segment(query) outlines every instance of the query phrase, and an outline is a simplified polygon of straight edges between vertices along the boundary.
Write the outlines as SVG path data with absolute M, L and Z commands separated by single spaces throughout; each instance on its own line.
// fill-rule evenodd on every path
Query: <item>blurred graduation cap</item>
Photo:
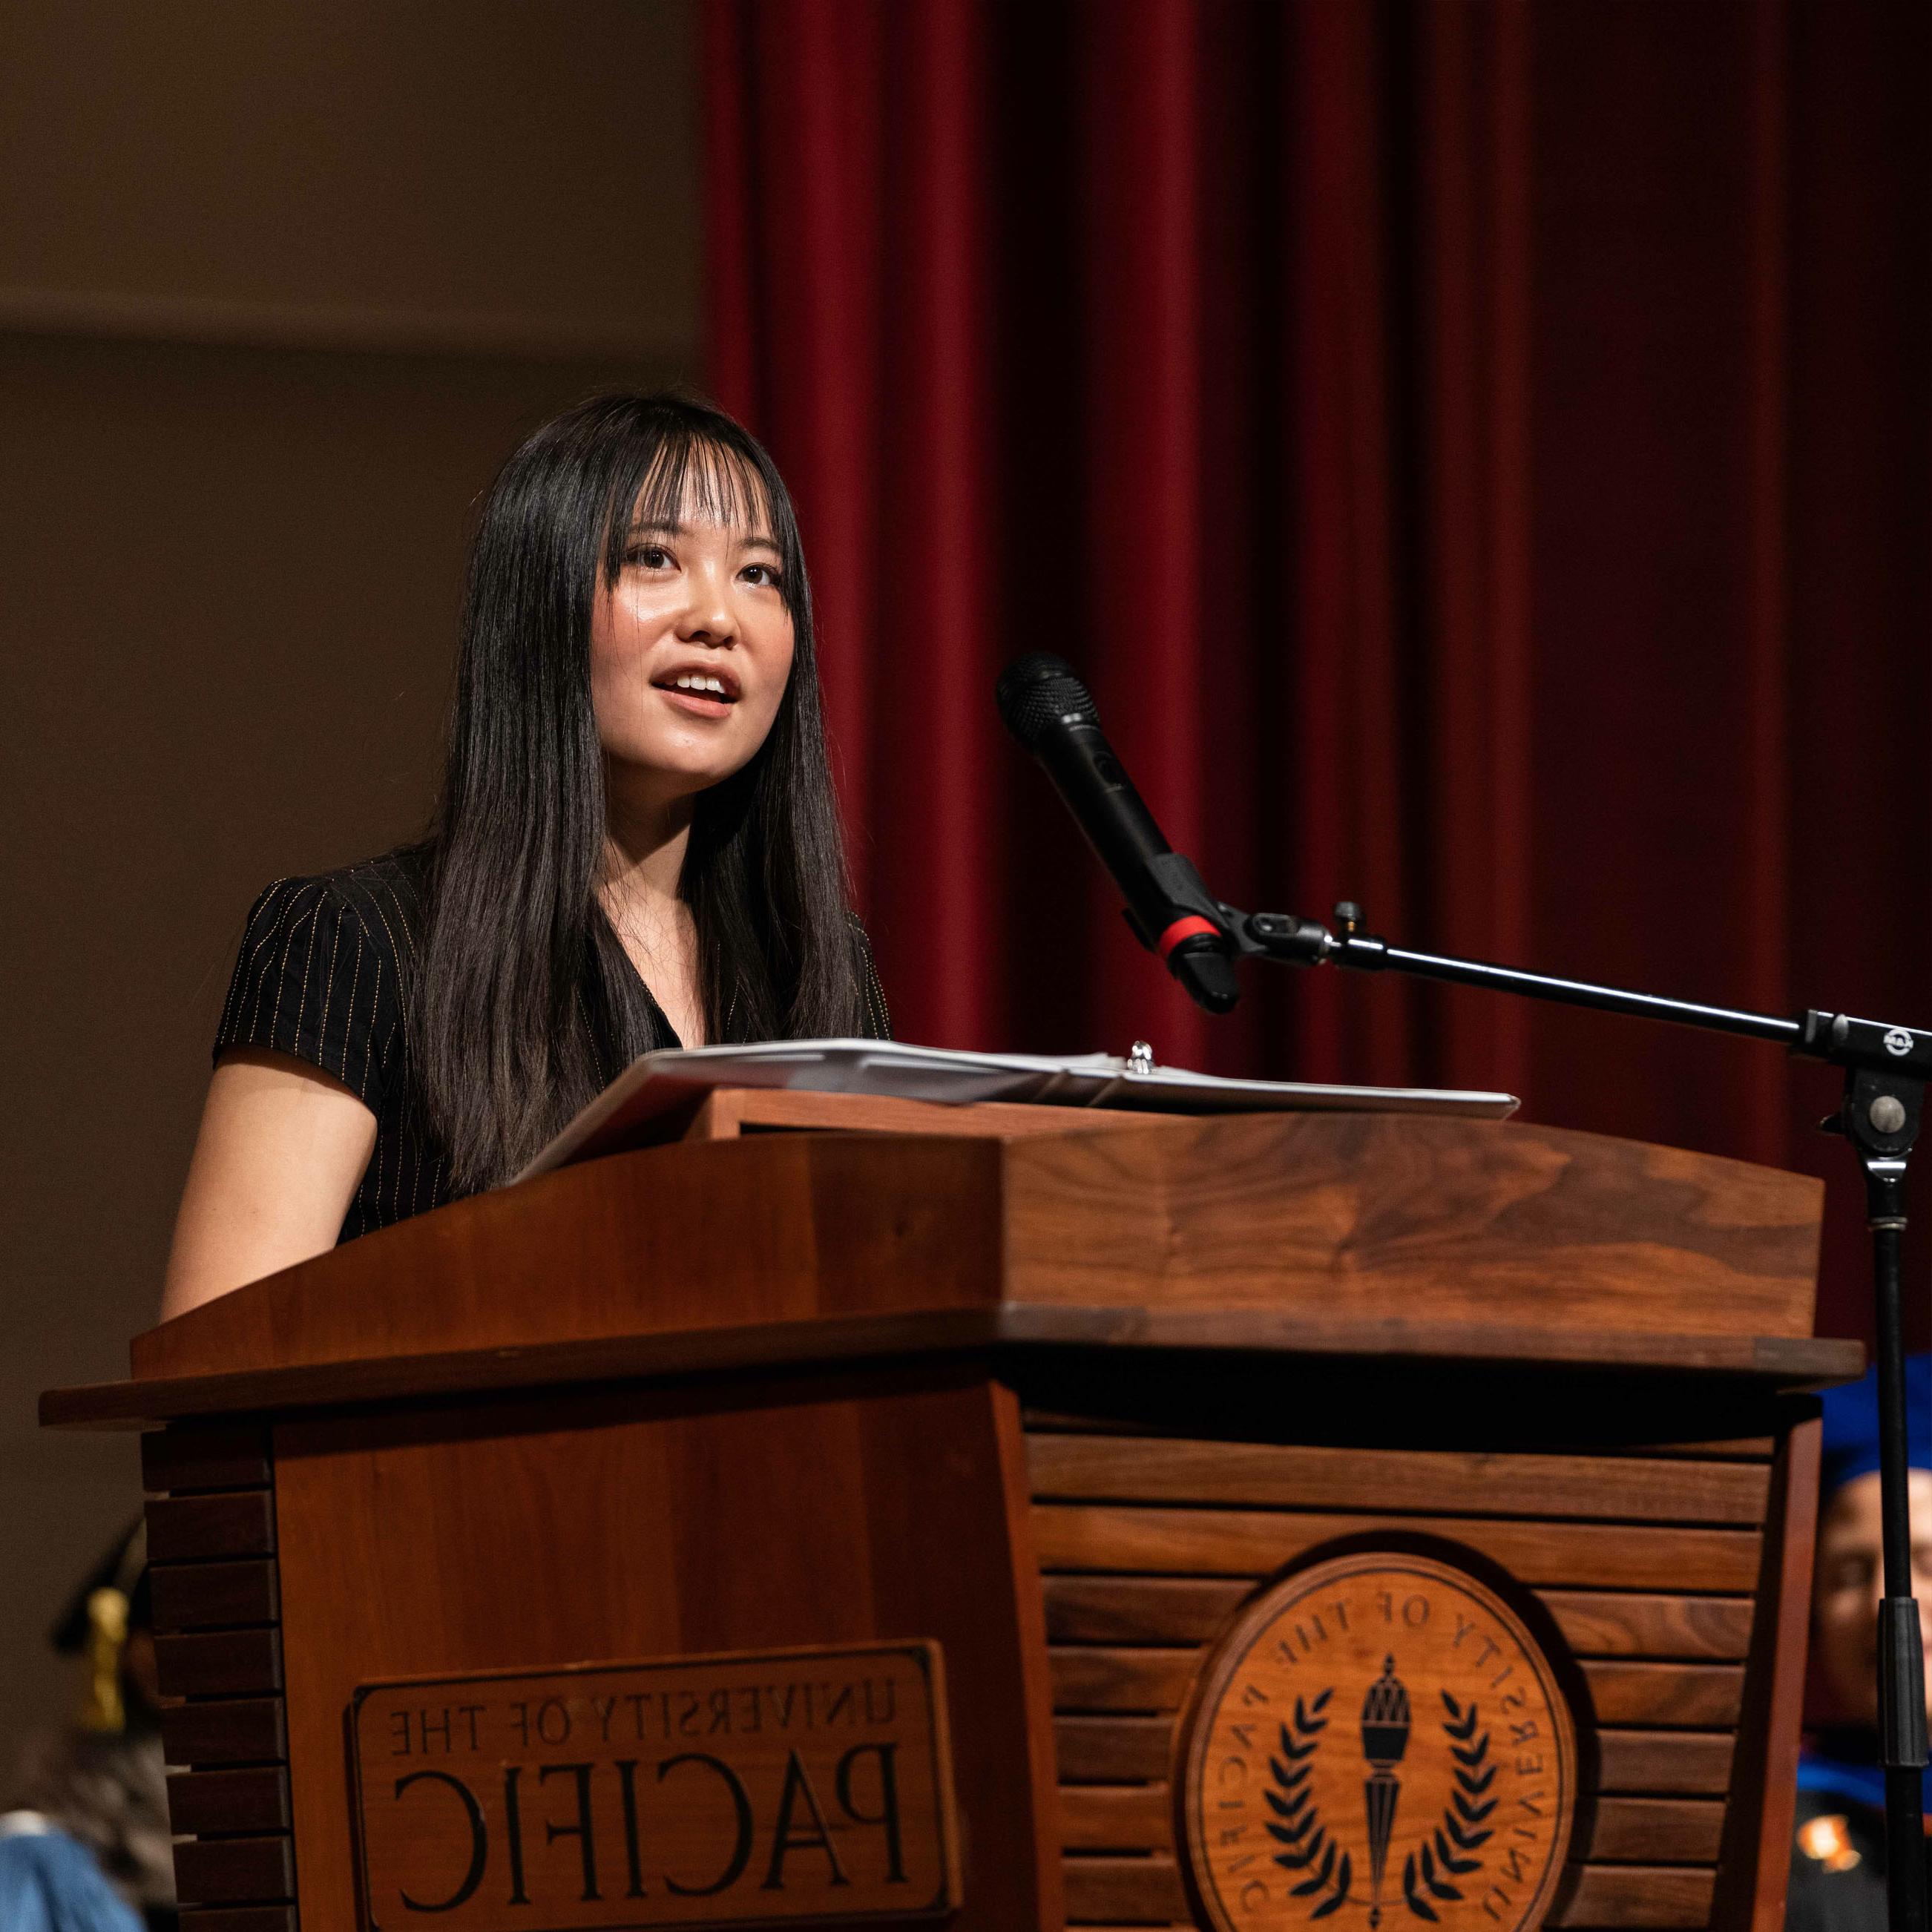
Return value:
M 1823 1391 L 1820 1492 L 1821 1502 L 1853 1480 L 1878 1470 L 1880 1462 L 1876 1372 L 1874 1366 L 1858 1381 Z M 1932 1470 L 1932 1353 L 1908 1356 L 1904 1364 L 1909 1466 Z
M 115 1732 L 124 1729 L 128 1717 L 121 1666 L 128 1639 L 133 1631 L 152 1628 L 145 1519 L 137 1518 L 131 1527 L 118 1537 L 74 1591 L 49 1634 L 54 1650 L 64 1655 L 84 1655 L 88 1661 L 89 1685 L 79 1720 L 86 1729 Z

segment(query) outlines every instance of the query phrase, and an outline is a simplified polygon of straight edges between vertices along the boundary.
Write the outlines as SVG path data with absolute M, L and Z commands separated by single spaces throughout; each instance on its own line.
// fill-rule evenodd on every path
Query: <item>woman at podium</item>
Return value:
M 162 1307 L 167 1316 L 349 1239 L 508 1178 L 638 1054 L 666 1047 L 778 1037 L 885 1036 L 888 1018 L 864 935 L 848 907 L 842 839 L 824 740 L 808 582 L 791 500 L 767 452 L 730 417 L 676 396 L 612 395 L 582 404 L 537 431 L 509 458 L 487 498 L 470 560 L 446 762 L 432 830 L 421 843 L 337 872 L 271 885 L 250 912 L 215 1042 L 215 1065 L 175 1233 Z

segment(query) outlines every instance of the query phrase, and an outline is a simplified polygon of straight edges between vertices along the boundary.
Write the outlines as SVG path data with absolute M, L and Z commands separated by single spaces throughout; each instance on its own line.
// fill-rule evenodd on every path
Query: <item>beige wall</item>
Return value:
M 379 850 L 417 826 L 428 800 L 471 505 L 519 433 L 594 388 L 691 377 L 698 358 L 694 76 L 686 0 L 574 0 L 566 7 L 428 0 L 10 0 L 0 19 L 0 730 L 7 749 L 0 989 L 5 1336 L 0 1355 L 0 1757 L 68 1694 L 41 1633 L 83 1566 L 138 1504 L 132 1438 L 42 1436 L 33 1408 L 43 1387 L 124 1373 L 127 1335 L 148 1323 L 234 943 L 248 901 L 268 880 Z

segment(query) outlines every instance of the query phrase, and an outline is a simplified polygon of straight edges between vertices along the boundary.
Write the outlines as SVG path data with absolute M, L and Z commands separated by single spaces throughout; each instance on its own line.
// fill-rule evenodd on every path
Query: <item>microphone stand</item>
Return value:
M 1912 1582 L 1900 1272 L 1906 1165 L 1919 1131 L 1928 1080 L 1932 1077 L 1932 1033 L 1810 1009 L 1791 1018 L 1689 1002 L 1395 946 L 1365 931 L 1360 907 L 1347 901 L 1335 907 L 1334 929 L 1285 914 L 1249 914 L 1217 901 L 1218 922 L 1241 954 L 1291 964 L 1393 972 L 1599 1011 L 1630 1015 L 1764 1040 L 1842 1069 L 1845 1082 L 1839 1110 L 1821 1124 L 1851 1143 L 1864 1176 L 1873 1264 L 1879 1405 L 1884 1594 L 1879 1615 L 1878 1676 L 1880 1757 L 1885 1774 L 1888 1932 L 1929 1932 L 1922 1776 L 1928 1758 L 1921 1625 Z

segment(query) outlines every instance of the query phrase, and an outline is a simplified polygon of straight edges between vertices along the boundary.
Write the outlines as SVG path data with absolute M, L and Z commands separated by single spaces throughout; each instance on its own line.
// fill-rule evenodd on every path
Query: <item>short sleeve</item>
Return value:
M 251 908 L 214 1043 L 215 1056 L 237 1047 L 274 1050 L 302 1059 L 340 1081 L 374 1112 L 382 1112 L 385 1070 L 393 1064 L 391 1046 L 401 1017 L 400 963 L 386 932 L 370 931 L 331 879 L 290 879 L 268 887 Z

